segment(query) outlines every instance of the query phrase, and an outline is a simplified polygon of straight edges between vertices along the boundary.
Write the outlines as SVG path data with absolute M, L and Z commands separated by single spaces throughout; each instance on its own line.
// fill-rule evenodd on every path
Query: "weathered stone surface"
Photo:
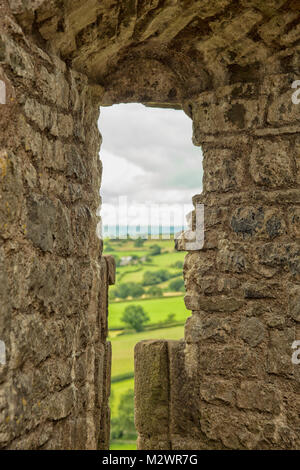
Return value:
M 225 346 L 223 345 L 217 348 L 210 346 L 205 347 L 201 345 L 199 352 L 199 366 L 200 374 L 216 374 L 225 377 L 258 377 L 263 375 L 262 365 L 259 359 L 259 354 L 251 350 L 245 346 L 244 347 L 235 345 L 233 346 Z
M 289 314 L 292 318 L 294 320 L 297 322 L 300 322 L 300 286 L 295 286 L 290 290 L 289 307 Z
M 271 298 L 275 298 L 275 291 L 280 287 L 277 285 L 268 285 L 262 286 L 261 284 L 248 282 L 243 285 L 244 297 L 248 299 L 258 299 Z
M 257 247 L 257 254 L 259 262 L 263 265 L 269 266 L 273 268 L 281 268 L 288 269 L 295 277 L 299 277 L 300 267 L 300 251 L 299 244 L 295 243 L 284 244 L 274 243 L 266 243 L 265 245 Z
M 104 383 L 110 375 L 110 353 L 105 353 L 107 332 L 100 322 L 107 299 L 108 278 L 100 285 L 100 267 L 101 245 L 95 230 L 97 220 L 96 209 L 99 204 L 100 167 L 97 160 L 100 141 L 97 129 L 98 105 L 90 92 L 87 78 L 70 70 L 63 61 L 36 46 L 34 40 L 23 32 L 0 1 L 0 61 L 7 77 L 8 103 L 1 106 L 0 121 L 2 131 L 0 138 L 0 256 L 1 262 L 0 339 L 5 342 L 7 353 L 7 365 L 0 367 L 0 392 L 1 400 L 0 447 L 11 449 L 85 449 L 107 448 L 109 440 L 109 411 L 108 402 L 110 390 Z M 114 262 L 109 262 L 109 283 L 114 279 Z M 23 7 L 23 2 L 15 2 L 14 11 Z M 27 11 L 37 6 L 37 2 L 31 2 Z M 75 125 L 79 121 L 81 127 L 79 136 Z M 84 145 L 83 134 L 89 141 Z
M 149 434 L 154 436 L 162 434 L 167 436 L 169 432 L 169 391 L 168 368 L 169 359 L 168 358 L 168 342 L 158 340 L 156 341 L 146 341 L 138 343 L 135 348 L 135 395 L 136 399 L 135 418 L 135 424 L 138 431 L 142 436 Z
M 185 297 L 185 304 L 187 309 L 196 311 L 201 309 L 210 313 L 219 312 L 227 312 L 229 313 L 234 312 L 243 306 L 243 301 L 235 298 L 225 297 L 222 296 L 213 298 L 200 295 L 192 293 L 191 294 L 187 293 Z
M 240 334 L 243 340 L 251 346 L 255 347 L 262 342 L 265 336 L 266 331 L 264 326 L 262 322 L 256 318 L 247 318 L 241 321 L 240 328 Z
M 236 391 L 234 386 L 232 382 L 223 380 L 205 379 L 200 384 L 200 393 L 201 397 L 205 402 L 217 404 L 220 402 L 227 404 L 234 405 L 235 401 L 235 397 Z
M 136 411 L 140 449 L 299 449 L 299 367 L 291 362 L 291 344 L 298 339 L 300 262 L 299 236 L 300 172 L 299 106 L 291 99 L 300 93 L 290 85 L 299 78 L 299 1 L 249 0 L 138 1 L 92 0 L 85 1 L 5 0 L 0 2 L 0 78 L 6 85 L 6 105 L 0 104 L 0 339 L 6 342 L 8 363 L 0 368 L 0 448 L 15 449 L 107 449 L 109 438 L 110 347 L 107 341 L 108 285 L 114 282 L 114 262 L 101 256 L 102 245 L 96 234 L 101 168 L 98 156 L 101 140 L 97 126 L 100 105 L 133 102 L 184 110 L 193 121 L 193 142 L 203 147 L 204 191 L 193 200 L 205 204 L 205 239 L 202 251 L 187 254 L 184 270 L 187 306 L 194 312 L 185 329 L 185 342 L 158 341 L 137 346 Z
M 264 209 L 263 207 L 256 208 L 252 207 L 243 207 L 236 210 L 233 215 L 231 221 L 231 225 L 232 229 L 237 235 L 241 236 L 245 239 L 253 237 L 272 240 L 286 233 L 286 225 L 284 219 L 283 214 L 277 210 Z
M 241 387 L 237 392 L 237 407 L 244 409 L 252 409 L 264 412 L 279 414 L 280 410 L 280 395 L 278 391 L 274 386 L 262 383 L 250 382 L 242 382 Z
M 230 150 L 225 149 L 218 152 L 208 152 L 204 161 L 204 188 L 208 191 L 229 191 L 235 189 L 241 189 L 245 181 L 244 177 L 245 173 L 243 166 L 243 162 Z
M 292 350 L 291 348 L 292 344 L 295 340 L 295 330 L 292 328 L 285 328 L 285 330 L 283 331 L 274 330 L 270 331 L 270 337 L 268 351 L 267 365 L 267 369 L 269 373 L 274 374 L 281 376 L 288 377 L 292 375 L 294 366 L 293 366 L 291 358 L 292 354 L 291 355 Z
M 300 208 L 296 206 L 289 208 L 288 217 L 291 233 L 295 238 L 299 238 L 300 236 Z
M 281 328 L 285 325 L 286 321 L 285 317 L 284 312 L 277 311 L 272 309 L 271 308 L 269 312 L 268 310 L 265 314 L 265 320 L 267 325 L 272 328 Z
M 217 264 L 220 271 L 236 273 L 241 273 L 247 271 L 249 265 L 248 256 L 245 252 L 245 248 L 242 244 L 232 243 L 230 244 L 227 240 L 221 239 L 218 245 Z
M 199 312 L 200 313 L 195 313 L 190 317 L 188 319 L 185 326 L 185 341 L 188 343 L 200 343 L 204 340 L 209 339 L 218 342 L 225 342 L 228 338 L 231 331 L 231 323 L 229 317 L 226 322 L 224 319 L 216 318 L 212 316 L 207 318 L 207 315 Z
M 173 438 L 182 434 L 183 429 L 189 429 L 191 437 L 199 436 L 199 419 L 198 396 L 198 389 L 196 383 L 191 388 L 191 382 L 188 377 L 188 373 L 186 369 L 185 360 L 185 345 L 184 341 L 168 341 L 169 375 L 169 431 L 171 444 L 173 449 Z M 183 408 L 182 403 L 186 403 Z
M 289 142 L 281 141 L 280 140 L 275 143 L 270 140 L 259 140 L 255 145 L 254 149 L 250 157 L 250 173 L 256 183 L 261 186 L 267 186 L 271 188 L 277 187 L 288 186 L 294 183 L 295 179 L 295 175 L 293 169 L 289 146 Z

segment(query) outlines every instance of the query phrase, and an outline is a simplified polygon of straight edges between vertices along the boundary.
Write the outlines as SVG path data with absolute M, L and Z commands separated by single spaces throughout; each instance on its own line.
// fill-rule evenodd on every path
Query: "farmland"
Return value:
M 182 295 L 175 294 L 169 297 L 165 296 L 160 298 L 148 299 L 132 300 L 121 302 L 114 302 L 110 304 L 109 317 L 109 329 L 120 329 L 124 327 L 121 320 L 122 315 L 125 307 L 131 304 L 138 305 L 142 305 L 144 309 L 148 314 L 150 318 L 149 325 L 161 322 L 167 319 L 168 314 L 173 313 L 175 314 L 175 320 L 184 323 L 186 317 L 186 313 Z
M 148 240 L 138 243 L 131 239 L 114 241 L 105 242 L 105 254 L 113 255 L 117 262 L 117 272 L 116 285 L 110 289 L 109 321 L 109 339 L 112 344 L 112 390 L 110 403 L 112 416 L 112 430 L 111 449 L 135 449 L 135 431 L 128 431 L 123 429 L 123 415 L 127 413 L 125 421 L 128 422 L 128 413 L 133 416 L 133 400 L 132 391 L 134 387 L 134 350 L 135 344 L 142 340 L 153 339 L 170 339 L 177 340 L 183 337 L 184 333 L 183 325 L 189 314 L 185 307 L 183 299 L 182 276 L 182 269 L 185 253 L 174 251 L 174 240 Z M 148 317 L 143 326 L 143 331 L 137 331 L 124 322 L 123 315 L 126 308 L 132 306 L 141 307 Z M 139 286 L 140 291 L 134 292 L 131 287 Z M 124 401 L 128 409 L 124 412 Z M 177 284 L 172 282 L 177 279 Z M 125 394 L 129 394 L 125 400 Z

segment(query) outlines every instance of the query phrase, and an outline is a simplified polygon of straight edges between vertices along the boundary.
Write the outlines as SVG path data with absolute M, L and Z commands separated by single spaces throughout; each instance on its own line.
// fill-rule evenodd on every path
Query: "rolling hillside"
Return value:
M 174 251 L 174 240 L 149 240 L 142 242 L 140 247 L 132 240 L 122 240 L 118 241 L 110 240 L 105 245 L 105 254 L 113 255 L 117 261 L 117 271 L 116 286 L 110 289 L 110 293 L 115 292 L 109 306 L 109 339 L 112 344 L 112 375 L 111 398 L 110 402 L 112 418 L 112 432 L 111 449 L 135 449 L 135 436 L 121 436 L 122 432 L 116 431 L 121 425 L 123 411 L 119 409 L 122 396 L 134 388 L 134 347 L 137 342 L 147 339 L 181 339 L 184 334 L 184 323 L 189 314 L 184 305 L 182 289 L 176 292 L 170 288 L 170 283 L 175 280 L 182 280 L 182 269 L 185 253 Z M 131 305 L 141 306 L 150 319 L 144 326 L 144 331 L 136 332 L 121 321 L 125 308 Z M 152 297 L 149 293 L 149 286 L 143 284 L 145 271 L 156 273 L 162 270 L 167 271 L 168 279 L 154 283 L 155 287 L 160 287 L 160 297 Z M 120 284 L 125 285 L 141 285 L 145 292 L 135 299 L 130 296 L 124 298 L 118 298 Z M 126 266 L 119 265 L 131 258 Z M 160 250 L 158 254 L 153 255 L 149 253 Z

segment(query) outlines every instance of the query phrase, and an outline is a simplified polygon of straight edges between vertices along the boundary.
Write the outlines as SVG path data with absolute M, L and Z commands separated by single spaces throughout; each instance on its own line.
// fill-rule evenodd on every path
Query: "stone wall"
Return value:
M 201 95 L 194 101 L 186 104 L 193 119 L 194 143 L 202 146 L 204 154 L 204 189 L 202 194 L 194 197 L 194 204 L 205 204 L 205 240 L 203 250 L 187 253 L 184 269 L 186 291 L 185 304 L 192 313 L 185 326 L 185 342 L 147 342 L 139 344 L 136 349 L 136 417 L 140 448 L 183 449 L 297 449 L 300 445 L 300 366 L 292 363 L 292 343 L 300 338 L 300 201 L 299 106 L 293 104 L 291 83 L 300 76 L 299 61 L 290 56 L 290 62 L 298 65 L 287 75 L 274 65 L 274 73 L 252 83 L 239 82 Z
M 7 94 L 7 105 L 1 105 L 0 124 L 0 253 L 1 261 L 0 284 L 0 339 L 6 343 L 7 365 L 0 367 L 0 447 L 7 449 L 75 449 L 108 448 L 109 426 L 108 397 L 109 393 L 110 345 L 106 343 L 107 329 L 107 296 L 108 282 L 113 282 L 113 260 L 101 258 L 101 245 L 96 233 L 101 168 L 98 156 L 100 140 L 97 124 L 99 106 L 94 89 L 89 86 L 86 77 L 69 68 L 58 57 L 45 52 L 25 36 L 8 12 L 2 8 L 0 36 L 0 79 L 6 82 Z
M 291 102 L 293 80 L 300 80 L 299 38 L 300 34 L 299 0 L 189 0 L 155 1 L 75 0 L 0 0 L 0 79 L 7 85 L 6 105 L 0 104 L 0 340 L 6 343 L 7 365 L 0 365 L 0 447 L 7 449 L 100 449 L 108 447 L 109 415 L 110 346 L 107 342 L 107 290 L 114 277 L 114 261 L 101 256 L 102 247 L 96 233 L 101 167 L 98 157 L 100 137 L 97 127 L 99 105 L 133 102 L 184 109 L 194 122 L 194 143 L 204 151 L 204 192 L 193 201 L 205 205 L 205 243 L 203 249 L 187 254 L 184 270 L 187 308 L 192 311 L 183 341 L 140 343 L 136 349 L 136 417 L 140 448 L 205 449 L 299 448 L 299 366 L 291 363 L 293 339 L 300 339 L 299 323 L 300 257 L 300 169 L 299 106 Z

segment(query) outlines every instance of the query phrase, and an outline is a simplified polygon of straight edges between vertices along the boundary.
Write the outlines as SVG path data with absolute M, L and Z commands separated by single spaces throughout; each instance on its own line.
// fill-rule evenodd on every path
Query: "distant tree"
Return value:
M 115 289 L 109 289 L 109 300 L 115 300 L 116 296 L 116 294 Z
M 175 292 L 183 291 L 184 289 L 184 283 L 183 279 L 179 278 L 180 279 L 175 279 L 169 283 L 169 290 Z
M 161 270 L 156 271 L 157 276 L 158 275 L 161 280 L 161 282 L 163 282 L 167 280 L 171 277 L 169 271 L 165 269 L 161 269 Z
M 113 255 L 114 259 L 115 259 L 116 267 L 119 267 L 120 265 L 120 257 L 115 255 Z
M 122 283 L 118 285 L 112 290 L 110 290 L 110 292 L 112 291 L 114 295 L 115 299 L 116 297 L 118 298 L 125 299 L 130 296 L 136 298 L 141 297 L 145 292 L 145 291 L 142 285 L 137 283 Z
M 133 298 L 137 298 L 142 296 L 145 292 L 145 291 L 142 285 L 137 283 L 131 283 L 128 285 L 129 289 L 129 295 L 133 297 Z
M 174 321 L 175 321 L 175 317 L 176 317 L 174 313 L 169 313 L 166 319 L 166 323 L 170 323 Z
M 155 244 L 156 245 L 151 245 L 149 249 L 149 255 L 152 256 L 160 255 L 161 253 L 161 248 L 160 246 Z
M 104 245 L 104 251 L 107 252 L 111 252 L 115 250 L 115 248 L 107 242 L 105 242 Z
M 153 285 L 155 286 L 151 286 L 148 290 L 147 293 L 152 296 L 155 297 L 159 297 L 163 295 L 163 292 L 161 288 L 157 286 Z
M 140 237 L 138 238 L 134 241 L 134 246 L 137 247 L 142 247 L 144 245 L 145 241 L 145 240 Z
M 121 438 L 126 439 L 136 439 L 136 432 L 134 422 L 134 391 L 131 389 L 121 395 L 121 396 L 118 408 L 117 417 L 112 419 L 111 424 L 111 439 L 117 439 Z
M 158 284 L 167 280 L 171 277 L 168 271 L 164 269 L 160 269 L 162 270 L 152 271 L 148 271 L 144 272 L 143 279 L 143 285 L 145 285 L 145 286 Z
M 177 261 L 170 266 L 174 268 L 182 269 L 184 264 L 183 261 L 179 261 L 181 260 Z
M 152 285 L 154 285 L 160 283 L 161 281 L 160 277 L 153 271 L 145 271 L 143 277 L 143 285 L 147 286 Z
M 145 323 L 147 323 L 150 319 L 146 312 L 144 310 L 140 305 L 130 305 L 125 308 L 122 318 L 121 319 L 121 320 L 124 324 L 138 332 L 143 331 Z
M 122 283 L 117 286 L 116 285 L 115 291 L 116 297 L 120 298 L 125 299 L 130 295 L 130 289 L 128 285 L 124 283 Z

